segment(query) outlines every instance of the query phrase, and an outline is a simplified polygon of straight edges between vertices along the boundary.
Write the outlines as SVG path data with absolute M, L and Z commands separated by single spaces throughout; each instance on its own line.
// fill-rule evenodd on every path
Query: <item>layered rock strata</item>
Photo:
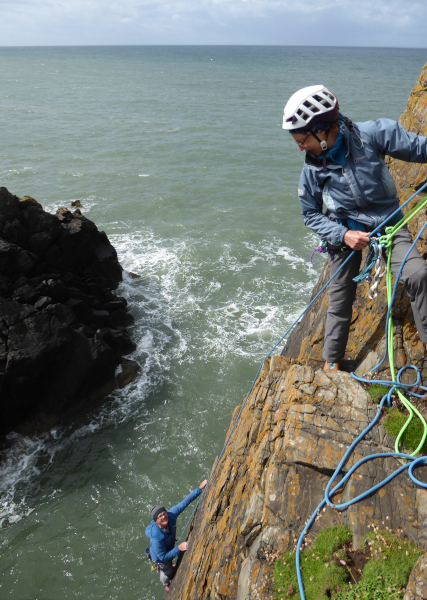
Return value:
M 348 446 L 370 423 L 378 410 L 365 390 L 346 372 L 325 372 L 297 364 L 290 366 L 286 358 L 277 356 L 267 360 L 241 415 L 239 424 L 198 508 L 190 537 L 190 550 L 185 556 L 172 587 L 171 598 L 183 600 L 273 599 L 273 562 L 278 555 L 293 547 L 306 522 L 323 498 L 325 488 Z M 370 525 L 400 529 L 420 545 L 427 548 L 427 490 L 416 488 L 405 472 L 377 493 L 341 512 L 328 508 L 323 511 L 311 531 L 312 536 L 318 529 L 341 523 L 347 523 L 353 531 L 353 543 L 357 546 Z M 336 496 L 336 502 L 346 502 L 384 479 L 403 463 L 391 458 L 369 462 L 362 466 L 341 494 Z M 381 426 L 377 426 L 362 440 L 342 472 L 345 472 L 362 457 L 381 452 L 392 452 L 393 442 Z
M 273 564 L 276 556 L 293 547 L 306 521 L 321 501 L 329 479 L 349 445 L 365 428 L 377 411 L 365 389 L 346 372 L 323 372 L 322 350 L 328 299 L 327 291 L 319 298 L 292 333 L 280 357 L 273 357 L 267 360 L 243 409 L 237 426 L 196 512 L 189 538 L 190 545 L 169 593 L 170 600 L 273 600 Z M 427 550 L 427 490 L 414 485 L 405 471 L 377 493 L 341 512 L 328 508 L 320 515 L 311 532 L 338 523 L 346 523 L 351 527 L 356 547 L 370 525 L 400 529 L 410 538 Z M 360 284 L 354 306 L 348 347 L 349 366 L 361 374 L 378 364 L 385 351 L 384 327 L 387 306 L 384 280 L 377 299 L 369 300 L 367 284 Z M 418 366 L 427 384 L 427 359 L 415 327 L 409 300 L 403 290 L 399 287 L 394 308 L 394 355 L 397 368 L 411 363 Z M 337 500 L 345 502 L 381 481 L 401 464 L 396 458 L 386 458 L 367 463 L 352 477 Z M 426 64 L 412 93 L 402 121 L 407 129 L 427 135 L 427 68 Z M 427 180 L 426 165 L 414 165 L 390 159 L 389 164 L 403 202 Z M 359 444 L 343 472 L 361 458 L 374 453 L 394 451 L 394 442 L 379 424 Z M 407 600 L 426 598 L 422 579 L 425 573 L 426 555 L 417 563 L 408 586 Z M 427 218 L 427 211 L 423 211 L 409 226 L 412 233 L 418 231 Z M 324 266 L 312 298 L 329 279 L 328 266 Z M 388 360 L 376 372 L 380 378 L 390 378 Z M 427 257 L 427 233 L 418 244 L 421 254 Z M 240 410 L 239 406 L 234 412 L 232 423 Z M 407 373 L 402 380 L 408 381 L 412 374 Z M 421 468 L 420 479 L 427 479 Z
M 59 209 L 55 215 L 46 212 L 37 201 L 29 197 L 19 199 L 4 188 L 0 188 L 0 434 L 4 434 L 26 422 L 36 413 L 51 423 L 61 414 L 77 405 L 82 407 L 91 400 L 113 390 L 117 383 L 115 375 L 122 357 L 136 349 L 126 328 L 133 323 L 133 316 L 128 312 L 126 299 L 115 295 L 113 291 L 122 279 L 122 270 L 115 251 L 104 232 L 100 232 L 95 225 L 77 210 L 72 213 L 66 208 Z

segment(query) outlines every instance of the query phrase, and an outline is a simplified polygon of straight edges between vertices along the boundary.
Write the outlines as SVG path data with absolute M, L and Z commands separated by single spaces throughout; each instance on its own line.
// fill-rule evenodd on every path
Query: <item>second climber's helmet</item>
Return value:
M 286 105 L 284 110 L 283 123 L 282 128 L 286 130 L 293 131 L 300 129 L 308 129 L 320 122 L 334 123 L 338 118 L 339 114 L 339 106 L 337 98 L 332 92 L 322 85 L 315 85 L 306 87 L 299 90 L 291 96 Z

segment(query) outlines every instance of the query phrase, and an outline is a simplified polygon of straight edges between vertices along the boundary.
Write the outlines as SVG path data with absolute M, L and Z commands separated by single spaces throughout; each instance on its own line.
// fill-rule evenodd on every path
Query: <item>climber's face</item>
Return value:
M 164 528 L 168 525 L 168 515 L 166 511 L 162 511 L 158 516 L 156 520 L 156 524 L 157 523 L 159 527 Z

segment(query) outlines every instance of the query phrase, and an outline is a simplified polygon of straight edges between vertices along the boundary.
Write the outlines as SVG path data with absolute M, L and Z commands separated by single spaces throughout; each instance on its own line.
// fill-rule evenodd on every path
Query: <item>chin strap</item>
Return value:
M 320 140 L 316 134 L 317 133 L 312 133 L 312 134 L 316 139 L 319 143 L 323 154 L 323 171 L 326 171 L 326 155 L 328 148 L 328 146 L 327 139 L 323 140 Z M 327 136 L 328 139 L 330 129 L 329 129 L 325 131 L 328 135 Z

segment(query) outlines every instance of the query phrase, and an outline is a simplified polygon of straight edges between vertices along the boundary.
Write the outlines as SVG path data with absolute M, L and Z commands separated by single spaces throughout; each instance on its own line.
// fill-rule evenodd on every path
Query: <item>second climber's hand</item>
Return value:
M 183 542 L 178 546 L 180 551 L 182 551 L 182 552 L 187 550 L 188 548 L 188 542 L 186 541 L 184 542 Z
M 369 243 L 370 239 L 368 233 L 360 231 L 352 230 L 348 230 L 344 236 L 343 240 L 345 244 L 354 250 L 361 250 L 366 247 Z

